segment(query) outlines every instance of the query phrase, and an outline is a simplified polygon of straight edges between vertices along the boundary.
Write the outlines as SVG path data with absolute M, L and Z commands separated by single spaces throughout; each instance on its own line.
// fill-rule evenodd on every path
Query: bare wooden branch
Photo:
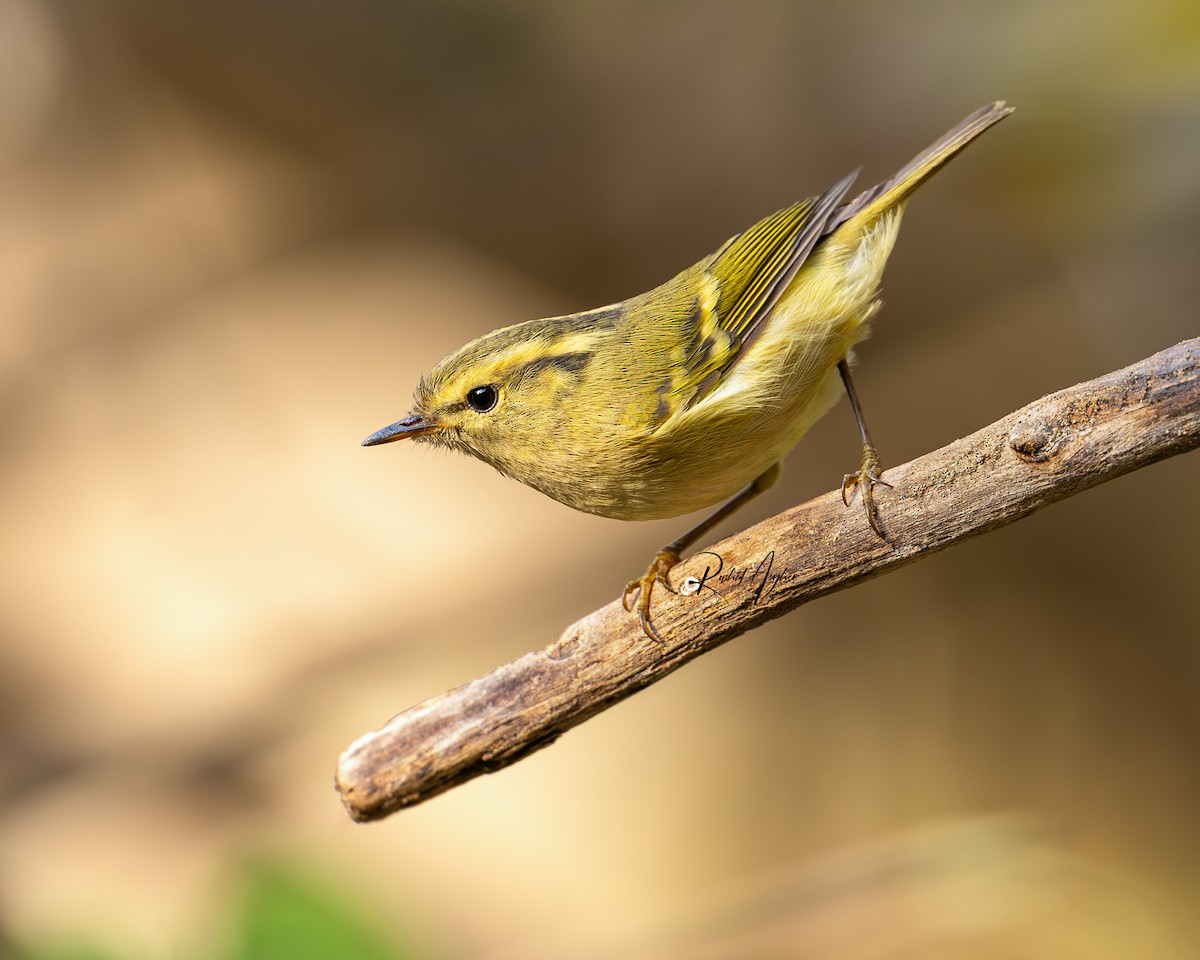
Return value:
M 368 822 L 422 801 L 481 774 L 496 771 L 552 743 L 567 730 L 735 636 L 812 599 L 891 570 L 957 542 L 1004 525 L 1101 482 L 1200 445 L 1200 338 L 1186 341 L 1131 366 L 1040 399 L 972 435 L 886 473 L 894 488 L 879 493 L 879 518 L 886 541 L 874 536 L 856 504 L 848 511 L 835 491 L 789 510 L 690 557 L 671 574 L 677 594 L 656 593 L 652 614 L 666 644 L 652 643 L 617 601 L 583 618 L 542 651 L 526 655 L 478 679 L 419 704 L 353 743 L 341 757 L 335 782 L 351 818 Z

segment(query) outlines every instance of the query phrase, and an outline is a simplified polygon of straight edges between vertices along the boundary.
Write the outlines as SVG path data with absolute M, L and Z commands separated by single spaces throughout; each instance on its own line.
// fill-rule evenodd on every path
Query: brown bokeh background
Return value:
M 1019 111 L 933 181 L 909 208 L 874 336 L 860 351 L 858 385 L 885 462 L 900 463 L 971 431 L 1044 393 L 1122 366 L 1198 332 L 1200 233 L 1200 8 L 1187 0 L 1020 3 L 316 2 L 0 2 L 0 717 L 0 945 L 82 941 L 127 957 L 205 956 L 241 858 L 284 852 L 438 957 L 1191 957 L 1200 947 L 1198 564 L 1200 457 L 1164 462 L 914 566 L 802 609 L 706 657 L 517 766 L 368 828 L 347 821 L 330 784 L 339 750 L 402 708 L 552 640 L 568 622 L 608 600 L 685 521 L 634 526 L 578 515 L 470 461 L 411 448 L 359 449 L 363 435 L 404 414 L 417 376 L 452 347 L 495 326 L 615 301 L 662 281 L 753 220 L 864 165 L 863 183 L 882 178 L 974 107 L 1003 96 Z M 791 455 L 783 483 L 739 519 L 746 523 L 833 487 L 858 454 L 844 403 Z

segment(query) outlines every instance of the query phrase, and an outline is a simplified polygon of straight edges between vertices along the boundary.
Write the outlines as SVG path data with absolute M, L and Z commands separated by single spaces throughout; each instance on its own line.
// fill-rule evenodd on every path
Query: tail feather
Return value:
M 979 109 L 967 117 L 890 178 L 864 192 L 838 209 L 830 218 L 825 229 L 827 235 L 851 219 L 859 217 L 866 222 L 900 203 L 944 164 L 985 130 L 1014 111 L 1002 101 L 998 101 Z

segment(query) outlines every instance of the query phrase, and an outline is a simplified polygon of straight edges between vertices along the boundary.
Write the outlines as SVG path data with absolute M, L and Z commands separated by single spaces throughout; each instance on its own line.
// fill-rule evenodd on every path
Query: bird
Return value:
M 365 437 L 364 447 L 407 439 L 463 452 L 576 510 L 625 521 L 678 517 L 725 501 L 716 511 L 657 552 L 643 575 L 629 581 L 621 598 L 648 638 L 665 643 L 651 616 L 651 600 L 656 584 L 671 592 L 669 572 L 703 535 L 778 481 L 784 457 L 845 390 L 857 422 L 861 447 L 860 467 L 841 481 L 843 501 L 857 487 L 867 522 L 880 537 L 874 488 L 888 485 L 850 374 L 854 347 L 867 337 L 880 304 L 881 279 L 908 200 L 916 189 L 975 138 L 1013 111 L 1000 100 L 971 113 L 891 177 L 851 197 L 856 170 L 821 194 L 792 204 L 762 219 L 659 287 L 620 302 L 570 315 L 526 321 L 485 334 L 450 354 L 419 379 L 409 415 Z

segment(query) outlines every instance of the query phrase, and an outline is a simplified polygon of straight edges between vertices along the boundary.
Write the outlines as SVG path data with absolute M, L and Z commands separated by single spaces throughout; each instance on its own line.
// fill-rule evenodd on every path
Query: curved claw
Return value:
M 860 469 L 857 473 L 847 474 L 843 478 L 841 493 L 844 505 L 849 506 L 847 493 L 849 489 L 856 486 L 860 489 L 864 511 L 870 526 L 874 533 L 882 539 L 887 539 L 878 525 L 874 496 L 874 489 L 877 485 L 892 488 L 891 484 L 881 478 L 882 468 L 874 449 L 865 448 Z
M 642 587 L 642 579 L 629 581 L 626 586 L 622 598 L 622 605 L 627 612 L 632 612 L 633 608 L 632 603 L 637 597 L 641 591 Z
M 654 585 L 658 582 L 670 592 L 671 588 L 667 574 L 681 559 L 676 551 L 664 548 L 658 552 L 642 577 L 631 581 L 626 585 L 622 600 L 622 604 L 627 611 L 633 612 L 635 601 L 638 618 L 644 633 L 651 639 L 661 644 L 665 642 L 651 621 L 650 606 Z
M 645 634 L 660 645 L 666 645 L 664 641 L 650 620 L 649 615 L 648 602 L 643 610 L 639 604 L 638 616 L 640 624 Z

